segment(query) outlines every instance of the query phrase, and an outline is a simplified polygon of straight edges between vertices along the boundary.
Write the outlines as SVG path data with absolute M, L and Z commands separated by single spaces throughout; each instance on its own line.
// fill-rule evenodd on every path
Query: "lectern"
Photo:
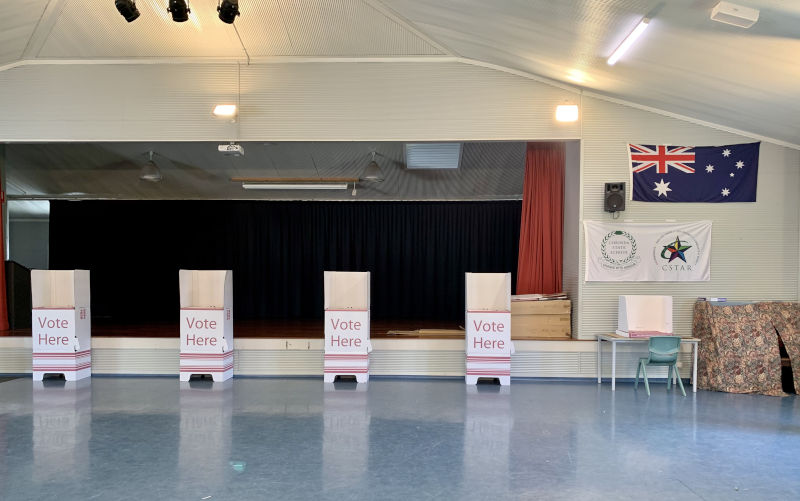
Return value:
M 510 333 L 511 319 L 511 277 L 510 273 L 466 273 L 465 301 L 466 309 L 466 384 L 476 384 L 480 378 L 498 379 L 501 385 L 510 385 L 511 355 L 514 351 Z
M 90 272 L 86 270 L 31 270 L 32 311 L 32 369 L 34 381 L 41 381 L 45 374 L 63 374 L 67 381 L 74 381 L 91 376 L 91 326 L 90 303 Z
M 211 375 L 214 381 L 225 381 L 233 376 L 234 356 L 233 352 L 232 287 L 232 270 L 179 270 L 180 296 L 180 381 L 189 381 L 192 375 Z
M 369 354 L 372 350 L 370 340 L 370 272 L 344 272 L 324 271 L 324 293 L 325 323 L 324 382 L 329 383 L 334 382 L 336 376 L 355 376 L 357 382 L 367 382 L 369 377 Z

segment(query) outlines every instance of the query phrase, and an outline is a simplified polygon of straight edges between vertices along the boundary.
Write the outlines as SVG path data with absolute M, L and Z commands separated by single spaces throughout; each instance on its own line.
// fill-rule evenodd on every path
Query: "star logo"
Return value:
M 744 165 L 744 162 L 740 160 L 735 164 L 737 168 L 738 169 L 742 169 Z
M 730 174 L 730 177 L 734 177 L 735 175 L 732 171 Z
M 727 197 L 730 193 L 730 190 L 728 188 L 724 188 L 721 193 L 723 197 Z
M 667 193 L 673 190 L 669 186 L 670 182 L 664 182 L 663 177 L 659 183 L 654 183 L 655 187 L 652 191 L 657 191 L 659 197 L 663 195 L 663 196 L 667 197 Z
M 683 245 L 680 240 L 680 239 L 677 235 L 674 242 L 664 246 L 661 255 L 662 259 L 668 259 L 668 262 L 671 262 L 675 259 L 680 259 L 686 263 L 685 251 L 691 248 L 692 246 Z M 669 257 L 665 254 L 669 253 Z
M 730 149 L 725 149 L 724 151 L 723 149 L 722 155 L 727 158 L 728 157 L 729 157 L 731 153 Z
M 710 164 L 705 167 L 706 172 L 711 173 L 714 171 L 714 166 Z

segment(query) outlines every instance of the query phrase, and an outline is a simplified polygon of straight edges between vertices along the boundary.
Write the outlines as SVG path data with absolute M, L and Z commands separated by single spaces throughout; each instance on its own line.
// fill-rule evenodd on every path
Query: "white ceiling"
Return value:
M 592 92 L 793 144 L 800 142 L 800 0 L 736 0 L 761 10 L 759 22 L 747 30 L 711 21 L 709 16 L 714 0 L 240 0 L 242 15 L 236 22 L 242 43 L 233 28 L 216 19 L 216 0 L 191 0 L 192 16 L 188 23 L 173 23 L 166 12 L 167 0 L 137 0 L 141 18 L 129 24 L 115 10 L 113 0 L 17 0 L 0 2 L 0 65 L 12 66 L 24 61 L 123 59 L 154 59 L 166 62 L 245 58 L 242 44 L 252 58 L 342 57 L 431 58 L 446 56 L 465 58 L 477 64 L 490 64 L 558 81 Z M 604 60 L 645 14 L 654 16 L 650 27 L 637 45 L 616 65 L 610 68 Z

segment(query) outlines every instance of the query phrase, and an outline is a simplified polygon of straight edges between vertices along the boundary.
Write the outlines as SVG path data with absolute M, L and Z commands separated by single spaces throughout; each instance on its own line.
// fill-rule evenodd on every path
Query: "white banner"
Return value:
M 604 223 L 584 220 L 586 255 L 585 281 L 678 281 L 710 281 L 711 221 L 684 223 Z

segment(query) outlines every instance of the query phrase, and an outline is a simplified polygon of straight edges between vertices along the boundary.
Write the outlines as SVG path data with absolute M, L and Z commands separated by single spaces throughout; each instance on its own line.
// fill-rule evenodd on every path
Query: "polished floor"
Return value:
M 508 391 L 495 386 L 466 387 L 461 380 L 374 379 L 367 385 L 324 385 L 320 379 L 238 378 L 225 383 L 179 383 L 176 378 L 96 378 L 75 384 L 53 381 L 36 384 L 26 377 L 0 383 L 0 500 L 330 500 L 671 499 L 676 500 L 707 499 L 800 500 L 800 399 L 704 392 L 685 396 L 654 383 L 651 397 L 622 382 L 614 394 L 607 383 L 515 381 Z

